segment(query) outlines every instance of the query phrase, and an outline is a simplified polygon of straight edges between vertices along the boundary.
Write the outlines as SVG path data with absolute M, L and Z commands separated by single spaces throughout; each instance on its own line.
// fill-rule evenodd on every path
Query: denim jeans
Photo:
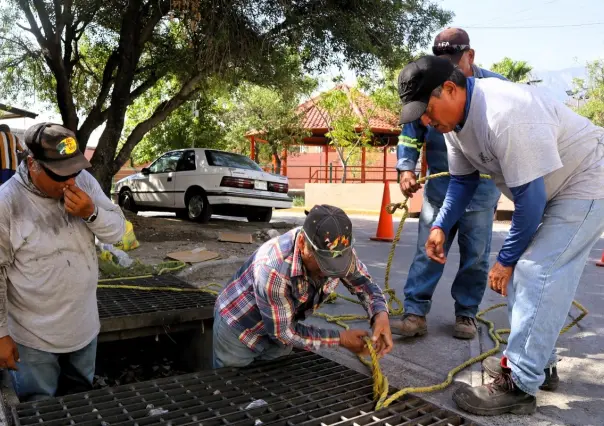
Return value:
M 256 360 L 272 360 L 288 355 L 292 352 L 293 346 L 286 346 L 276 343 L 260 353 L 252 350 L 240 341 L 236 332 L 224 319 L 220 317 L 218 310 L 215 310 L 213 328 L 213 364 L 214 368 L 232 367 L 244 367 Z
M 69 353 L 53 353 L 42 351 L 17 344 L 20 360 L 17 364 L 18 371 L 11 371 L 12 382 L 20 402 L 41 400 L 68 393 L 82 392 L 92 389 L 92 385 L 95 369 L 97 337 L 92 342 L 80 350 Z
M 489 210 L 465 212 L 446 238 L 444 253 L 448 252 L 457 233 L 460 253 L 460 263 L 458 271 L 451 287 L 451 294 L 455 302 L 455 314 L 468 317 L 475 317 L 484 294 L 487 282 L 489 267 L 489 260 L 494 212 L 494 208 Z M 424 198 L 419 220 L 417 250 L 410 268 L 404 291 L 405 296 L 404 305 L 405 313 L 425 316 L 429 313 L 431 306 L 431 300 L 436 287 L 443 273 L 444 266 L 429 259 L 426 254 L 425 245 L 432 226 L 441 206 L 428 199 Z
M 515 268 L 513 277 L 508 284 L 508 302 L 511 331 L 504 354 L 512 371 L 513 382 L 524 392 L 535 395 L 544 378 L 544 369 L 556 362 L 555 345 L 560 332 L 565 323 L 589 253 L 604 231 L 604 200 L 554 200 L 547 204 L 541 224 L 529 246 L 520 259 Z

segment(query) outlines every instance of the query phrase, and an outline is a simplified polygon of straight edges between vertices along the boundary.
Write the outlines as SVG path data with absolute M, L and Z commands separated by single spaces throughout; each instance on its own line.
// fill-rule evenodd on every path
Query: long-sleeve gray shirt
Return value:
M 63 201 L 46 197 L 31 183 L 26 166 L 23 161 L 14 177 L 0 187 L 0 337 L 10 335 L 17 343 L 40 350 L 56 353 L 65 353 L 78 350 L 90 343 L 98 333 L 100 328 L 96 295 L 98 280 L 98 264 L 94 236 L 104 243 L 117 243 L 125 232 L 125 219 L 120 209 L 106 197 L 97 181 L 85 170 L 76 177 L 76 185 L 89 195 L 98 209 L 98 218 L 91 224 L 66 212 Z

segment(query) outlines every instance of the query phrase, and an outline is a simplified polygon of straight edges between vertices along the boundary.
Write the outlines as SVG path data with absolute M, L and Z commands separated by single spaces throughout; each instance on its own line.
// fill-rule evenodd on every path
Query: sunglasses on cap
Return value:
M 460 45 L 452 44 L 448 44 L 442 45 L 433 46 L 432 49 L 433 54 L 436 56 L 445 55 L 443 54 L 453 55 L 470 50 L 470 46 L 464 44 Z
M 41 167 L 49 178 L 54 181 L 57 182 L 65 182 L 69 180 L 70 179 L 77 177 L 81 172 L 82 171 L 79 171 L 73 174 L 66 176 L 61 176 L 56 174 L 40 163 L 39 163 Z
M 310 239 L 304 231 L 303 233 L 306 240 L 313 249 L 313 251 L 322 257 L 337 257 L 349 251 L 353 248 L 355 242 L 354 237 L 351 237 L 350 245 L 341 250 L 331 250 L 321 249 L 316 246 Z

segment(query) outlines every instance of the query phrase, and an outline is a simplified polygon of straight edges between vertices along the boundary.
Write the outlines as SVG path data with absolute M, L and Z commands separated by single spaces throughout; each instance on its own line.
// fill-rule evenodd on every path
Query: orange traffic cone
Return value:
M 596 261 L 596 266 L 599 266 L 604 267 L 604 251 L 603 249 L 601 261 L 597 262 Z
M 386 207 L 390 202 L 390 196 L 389 183 L 385 182 L 381 208 L 377 232 L 376 236 L 369 239 L 376 241 L 392 242 L 394 238 L 394 228 L 393 224 L 392 215 L 386 211 Z

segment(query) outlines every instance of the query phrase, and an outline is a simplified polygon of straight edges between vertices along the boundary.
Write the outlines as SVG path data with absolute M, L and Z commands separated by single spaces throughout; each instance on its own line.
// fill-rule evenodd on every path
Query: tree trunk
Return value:
M 343 160 L 342 164 L 343 170 L 343 174 L 341 179 L 341 183 L 346 183 L 347 167 L 347 162 L 344 162 Z
M 271 148 L 272 155 L 275 165 L 275 169 L 273 172 L 276 174 L 280 174 L 281 170 L 281 166 L 282 162 L 280 157 L 279 156 L 278 150 L 276 144 L 272 143 L 270 144 Z

